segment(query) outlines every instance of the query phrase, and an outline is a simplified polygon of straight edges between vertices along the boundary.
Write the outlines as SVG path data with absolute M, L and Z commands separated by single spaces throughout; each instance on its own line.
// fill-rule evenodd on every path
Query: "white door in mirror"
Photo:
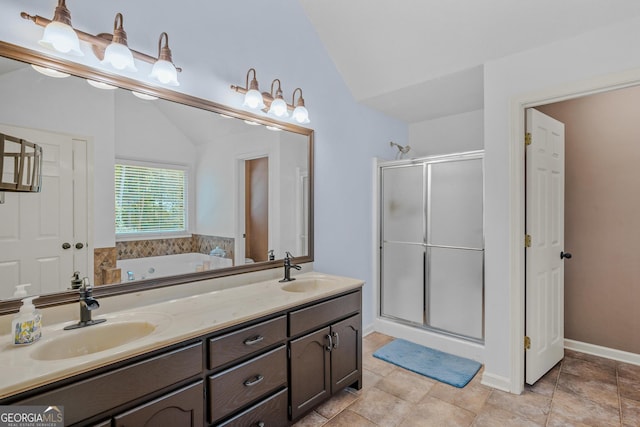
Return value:
M 0 125 L 0 132 L 35 142 L 43 147 L 43 164 L 42 189 L 40 193 L 6 193 L 5 203 L 0 211 L 0 299 L 11 299 L 16 286 L 22 283 L 31 283 L 29 294 L 42 294 L 60 291 L 60 284 L 69 283 L 71 275 L 75 270 L 88 273 L 88 251 L 85 245 L 77 250 L 76 242 L 87 242 L 86 166 L 81 166 L 82 170 L 74 172 L 71 165 L 87 162 L 74 161 L 74 156 L 86 155 L 86 143 L 66 135 L 10 126 Z M 77 181 L 74 186 L 74 173 L 79 174 Z

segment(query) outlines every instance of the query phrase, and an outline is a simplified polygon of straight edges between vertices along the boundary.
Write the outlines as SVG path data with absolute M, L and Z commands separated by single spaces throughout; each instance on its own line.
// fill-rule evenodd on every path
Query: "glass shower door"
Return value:
M 380 292 L 381 302 L 381 315 L 408 322 L 423 325 L 425 320 L 425 294 L 424 287 L 425 249 L 424 242 L 426 229 L 425 214 L 425 164 L 383 168 L 381 178 L 382 185 L 381 270 L 382 284 Z
M 428 166 L 428 213 L 427 248 L 427 270 L 426 279 L 428 290 L 427 324 L 434 328 L 479 340 L 483 339 L 483 246 L 483 177 L 482 158 L 469 159 L 433 163 Z

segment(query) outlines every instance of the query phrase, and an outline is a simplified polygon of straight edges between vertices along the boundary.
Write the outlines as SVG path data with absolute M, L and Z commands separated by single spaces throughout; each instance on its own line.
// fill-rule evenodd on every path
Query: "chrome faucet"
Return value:
M 284 260 L 284 278 L 279 281 L 280 282 L 287 282 L 291 281 L 296 280 L 295 278 L 291 278 L 290 276 L 290 272 L 291 268 L 293 268 L 297 270 L 301 270 L 301 266 L 293 264 L 291 264 L 292 259 L 293 261 L 293 256 L 287 250 Z
M 105 319 L 100 319 L 92 320 L 91 310 L 92 311 L 100 307 L 99 303 L 92 295 L 93 286 L 89 282 L 89 278 L 85 277 L 82 280 L 82 285 L 79 292 L 80 294 L 80 320 L 78 323 L 64 327 L 65 330 L 70 330 L 85 327 L 104 322 L 107 320 Z

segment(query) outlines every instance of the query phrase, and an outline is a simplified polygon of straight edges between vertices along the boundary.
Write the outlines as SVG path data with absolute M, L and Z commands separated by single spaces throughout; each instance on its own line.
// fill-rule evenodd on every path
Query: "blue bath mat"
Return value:
M 464 387 L 474 376 L 482 365 L 475 361 L 436 350 L 401 339 L 397 339 L 377 350 L 373 356 L 411 371 L 459 388 Z

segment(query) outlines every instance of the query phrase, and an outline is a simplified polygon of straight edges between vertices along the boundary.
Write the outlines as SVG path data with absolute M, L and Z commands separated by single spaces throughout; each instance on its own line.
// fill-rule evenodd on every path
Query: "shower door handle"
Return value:
M 565 252 L 561 252 L 560 257 L 562 259 L 571 259 L 573 254 Z

